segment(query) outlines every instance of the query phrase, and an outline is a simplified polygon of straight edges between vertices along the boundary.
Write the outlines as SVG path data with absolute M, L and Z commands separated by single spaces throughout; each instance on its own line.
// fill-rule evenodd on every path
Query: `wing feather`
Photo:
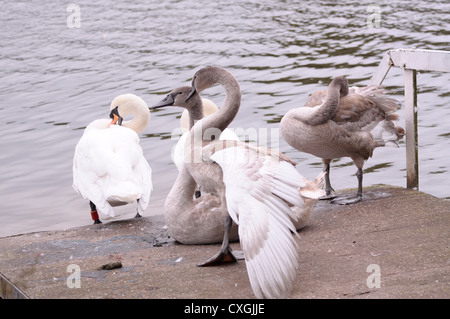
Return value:
M 223 144 L 212 143 L 204 148 L 210 159 L 222 166 L 223 178 L 226 188 L 226 197 L 228 212 L 233 219 L 239 226 L 239 234 L 241 246 L 245 253 L 246 263 L 250 282 L 255 295 L 259 298 L 286 298 L 290 292 L 297 273 L 298 265 L 298 255 L 296 241 L 292 233 L 297 233 L 291 219 L 297 219 L 287 204 L 303 206 L 303 201 L 299 193 L 301 187 L 306 185 L 304 178 L 300 175 L 292 164 L 283 160 L 278 156 L 264 150 L 258 153 L 257 148 L 249 147 L 243 143 L 234 143 L 230 146 L 223 147 Z M 220 146 L 216 151 L 215 146 Z

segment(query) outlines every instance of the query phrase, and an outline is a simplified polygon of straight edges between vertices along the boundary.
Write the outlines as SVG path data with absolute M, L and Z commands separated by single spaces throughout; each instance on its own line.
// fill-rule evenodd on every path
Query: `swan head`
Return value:
M 167 106 L 175 106 L 182 107 L 189 110 L 198 105 L 199 104 L 203 104 L 199 95 L 197 95 L 191 99 L 186 100 L 192 88 L 188 86 L 184 86 L 175 89 L 170 92 L 166 97 L 156 104 L 150 107 L 153 109 L 155 109 Z
M 122 125 L 123 119 L 123 117 L 119 114 L 118 107 L 117 105 L 115 108 L 111 110 L 110 115 L 110 117 L 112 120 L 110 124 L 111 125 Z
M 221 78 L 223 74 L 231 75 L 229 72 L 222 68 L 213 66 L 208 66 L 201 69 L 196 72 L 193 78 L 190 92 L 186 99 L 186 102 L 198 93 L 216 84 L 216 83 L 220 83 Z
M 111 125 L 122 125 L 130 128 L 134 130 L 139 134 L 146 128 L 150 119 L 150 113 L 146 103 L 143 99 L 136 95 L 132 94 L 125 94 L 117 96 L 112 102 L 110 106 L 110 110 Z M 123 118 L 131 114 L 134 116 L 132 120 L 123 122 Z
M 197 94 L 190 99 L 186 100 L 192 87 L 184 86 L 175 89 L 170 92 L 166 97 L 156 104 L 150 107 L 152 109 L 156 109 L 168 106 L 176 106 L 185 108 L 180 119 L 180 124 L 181 128 L 185 131 L 189 130 L 191 125 L 193 125 L 195 121 L 214 113 L 219 110 L 219 109 L 215 103 L 208 99 L 202 98 Z
M 340 96 L 342 97 L 348 95 L 349 91 L 349 84 L 347 78 L 344 76 L 338 76 L 333 79 L 329 86 L 333 86 L 340 87 Z

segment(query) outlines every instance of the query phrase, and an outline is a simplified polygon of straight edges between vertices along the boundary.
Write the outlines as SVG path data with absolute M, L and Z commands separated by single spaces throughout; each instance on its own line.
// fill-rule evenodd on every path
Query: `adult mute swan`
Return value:
M 76 146 L 73 162 L 73 188 L 82 196 L 90 201 L 91 213 L 94 224 L 101 223 L 97 211 L 111 217 L 115 216 L 112 206 L 119 206 L 138 201 L 138 211 L 135 217 L 140 217 L 143 211 L 147 208 L 152 190 L 151 169 L 143 154 L 138 135 L 146 128 L 150 119 L 150 112 L 145 102 L 138 96 L 131 94 L 124 94 L 115 98 L 110 105 L 110 116 L 113 120 L 99 119 L 92 122 L 87 126 L 81 138 Z M 126 116 L 132 114 L 133 118 L 128 121 L 122 121 Z
M 212 131 L 221 132 L 232 122 L 240 106 L 241 96 L 239 84 L 232 74 L 221 68 L 210 66 L 197 71 L 192 81 L 192 87 L 186 102 L 195 97 L 202 91 L 218 83 L 226 89 L 226 98 L 223 106 L 215 113 L 197 122 L 189 132 L 188 140 L 194 147 L 185 156 L 184 170 L 178 177 L 168 197 L 176 194 L 171 192 L 183 191 L 184 183 L 198 183 L 207 193 L 217 194 L 220 201 L 219 211 L 226 216 L 222 246 L 217 254 L 198 266 L 206 266 L 225 261 L 236 261 L 229 246 L 229 230 L 233 221 L 240 226 L 238 230 L 241 246 L 244 251 L 248 274 L 253 291 L 258 298 L 283 298 L 289 295 L 297 273 L 298 265 L 296 242 L 292 234 L 296 230 L 290 218 L 297 219 L 288 204 L 302 207 L 315 204 L 324 193 L 318 186 L 302 177 L 297 171 L 288 157 L 276 151 L 242 142 L 209 139 Z M 166 200 L 166 210 L 170 211 L 175 203 Z
M 362 200 L 362 191 L 363 167 L 365 160 L 372 156 L 374 149 L 381 146 L 390 145 L 397 146 L 396 141 L 404 137 L 404 130 L 393 121 L 398 121 L 398 114 L 394 113 L 399 107 L 399 103 L 394 99 L 385 96 L 381 86 L 353 87 L 349 89 L 348 82 L 344 76 L 340 76 L 333 79 L 326 90 L 321 90 L 313 93 L 306 102 L 305 106 L 289 110 L 282 119 L 280 125 L 282 137 L 293 147 L 300 151 L 322 158 L 324 165 L 325 179 L 327 198 L 334 198 L 329 178 L 330 164 L 333 158 L 350 157 L 357 167 L 358 189 L 356 195 L 335 198 L 332 202 L 339 204 L 350 204 Z

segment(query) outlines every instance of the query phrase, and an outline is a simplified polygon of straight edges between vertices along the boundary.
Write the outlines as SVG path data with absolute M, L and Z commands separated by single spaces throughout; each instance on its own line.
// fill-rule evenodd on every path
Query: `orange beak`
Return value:
M 116 123 L 119 124 L 120 126 L 120 123 L 117 123 L 120 119 L 120 117 L 115 114 L 113 114 L 113 117 L 111 122 L 110 125 L 115 125 Z
M 114 124 L 120 125 L 122 124 L 123 118 L 119 115 L 118 108 L 119 107 L 115 107 L 112 111 L 111 110 L 110 117 L 112 120 L 110 124 L 111 125 L 116 125 Z

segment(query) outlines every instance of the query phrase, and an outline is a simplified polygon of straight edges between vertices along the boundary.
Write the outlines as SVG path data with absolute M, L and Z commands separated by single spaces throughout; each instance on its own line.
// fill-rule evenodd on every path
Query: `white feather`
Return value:
M 306 205 L 299 193 L 300 188 L 307 186 L 306 179 L 289 163 L 263 152 L 258 152 L 242 143 L 238 143 L 233 146 L 214 151 L 215 144 L 213 143 L 204 148 L 204 155 L 220 165 L 223 172 L 223 178 L 226 188 L 226 199 L 228 211 L 233 220 L 239 225 L 239 234 L 241 246 L 245 253 L 248 274 L 253 291 L 258 298 L 283 298 L 288 297 L 297 274 L 298 264 L 298 256 L 295 239 L 291 232 L 296 233 L 295 227 L 291 219 L 296 220 L 296 216 L 292 212 L 287 203 L 301 207 Z

